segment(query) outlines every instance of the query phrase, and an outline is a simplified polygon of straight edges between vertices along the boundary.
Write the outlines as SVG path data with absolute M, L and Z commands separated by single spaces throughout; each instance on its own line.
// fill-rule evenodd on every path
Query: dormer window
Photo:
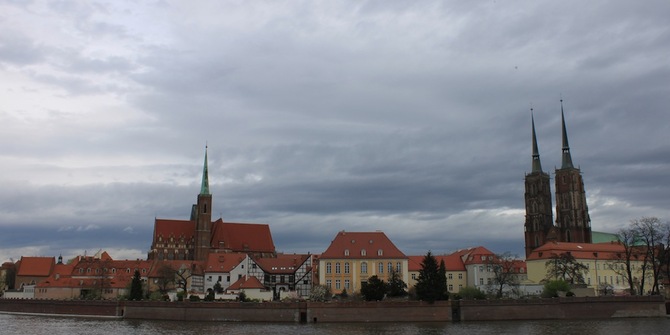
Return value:
M 361 249 L 361 256 L 366 256 L 366 250 L 365 249 Z
M 383 250 L 381 249 L 379 249 L 377 253 L 378 255 L 379 256 L 383 256 Z
M 347 249 L 344 250 L 344 255 L 347 256 L 349 256 L 349 250 Z

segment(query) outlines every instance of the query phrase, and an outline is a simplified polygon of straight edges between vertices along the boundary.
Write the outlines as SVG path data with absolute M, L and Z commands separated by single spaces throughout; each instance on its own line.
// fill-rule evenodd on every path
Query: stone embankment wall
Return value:
M 573 319 L 595 319 L 625 317 L 660 317 L 666 315 L 666 304 L 661 296 L 651 297 L 626 297 L 570 298 L 515 300 L 451 301 L 430 303 L 418 301 L 396 302 L 292 302 L 260 303 L 214 302 L 85 301 L 30 300 L 0 299 L 0 312 L 37 314 L 68 315 L 139 319 L 235 322 L 286 322 L 290 323 L 307 322 L 433 322 L 468 321 L 519 320 Z
M 524 320 L 569 319 L 595 319 L 625 317 L 658 317 L 666 315 L 665 300 L 660 296 L 646 296 L 634 297 L 588 297 L 578 298 L 574 297 L 547 299 L 511 300 L 460 301 L 460 320 L 465 321 Z
M 77 316 L 108 317 L 119 317 L 121 312 L 119 302 L 113 301 L 94 301 L 72 300 L 45 300 L 23 299 L 0 299 L 0 312 L 4 312 L 28 314 L 62 315 Z

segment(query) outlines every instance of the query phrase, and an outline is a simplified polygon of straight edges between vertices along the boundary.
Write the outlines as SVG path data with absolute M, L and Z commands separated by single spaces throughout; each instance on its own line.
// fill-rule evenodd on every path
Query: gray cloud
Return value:
M 1 259 L 20 256 L 16 252 L 77 252 L 82 249 L 111 248 L 124 255 L 143 257 L 149 244 L 154 217 L 187 218 L 198 190 L 204 143 L 208 143 L 215 211 L 229 221 L 269 223 L 280 251 L 322 252 L 339 230 L 384 230 L 406 253 L 444 252 L 480 244 L 496 251 L 523 252 L 523 177 L 530 169 L 530 106 L 534 108 L 543 168 L 550 173 L 561 162 L 560 99 L 563 99 L 574 162 L 582 168 L 594 230 L 613 231 L 642 214 L 668 218 L 666 186 L 670 161 L 668 133 L 670 26 L 667 22 L 668 3 L 588 2 L 459 3 L 366 1 L 354 4 L 322 3 L 276 3 L 235 5 L 227 2 L 203 2 L 196 5 L 168 1 L 156 4 L 108 3 L 0 4 L 1 12 L 12 14 L 0 27 L 0 96 L 6 103 L 0 109 L 0 161 L 6 172 L 0 179 Z

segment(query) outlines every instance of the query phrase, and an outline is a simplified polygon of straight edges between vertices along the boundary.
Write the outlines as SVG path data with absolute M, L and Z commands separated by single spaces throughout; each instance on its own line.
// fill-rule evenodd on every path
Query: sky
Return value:
M 151 244 L 154 218 L 187 219 L 198 194 L 206 145 L 214 213 L 228 222 L 269 223 L 278 252 L 322 253 L 339 231 L 384 231 L 406 255 L 443 254 L 479 244 L 499 253 L 508 251 L 523 257 L 524 177 L 531 169 L 531 107 L 533 111 L 543 169 L 552 174 L 561 163 L 561 98 L 573 161 L 582 170 L 593 231 L 614 232 L 643 215 L 670 220 L 670 1 L 168 1 L 0 1 L 0 262 L 31 256 L 71 257 L 106 249 L 114 259 L 145 258 Z

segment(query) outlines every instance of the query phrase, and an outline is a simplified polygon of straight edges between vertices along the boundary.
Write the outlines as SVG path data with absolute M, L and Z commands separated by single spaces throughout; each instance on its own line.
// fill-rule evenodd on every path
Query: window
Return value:
M 329 274 L 331 273 L 331 263 L 329 262 L 327 263 L 326 264 L 326 273 Z
M 453 279 L 453 274 L 449 273 L 448 275 L 448 279 L 451 279 L 449 280 Z
M 402 263 L 398 262 L 396 264 L 396 271 L 399 273 L 401 273 L 401 268 L 402 270 L 401 264 Z
M 335 273 L 339 274 L 340 273 L 341 273 L 340 263 L 338 261 L 335 265 Z
M 336 281 L 336 284 L 335 289 L 337 289 L 337 290 L 341 289 L 341 282 L 338 278 Z
M 461 273 L 458 274 L 458 279 L 463 279 L 463 274 Z
M 482 285 L 484 284 L 484 278 L 479 278 L 479 284 Z
M 393 270 L 393 264 L 390 262 L 388 262 L 388 273 L 391 273 Z
M 252 269 L 256 269 L 257 268 L 257 264 L 256 263 L 252 263 Z
M 487 272 L 491 272 L 491 270 L 492 270 L 490 265 L 488 265 L 487 268 Z
M 448 285 L 448 290 L 451 291 L 453 291 L 453 285 L 451 284 Z
M 411 276 L 413 280 L 416 280 L 416 274 L 414 273 L 412 273 L 412 276 Z
M 344 284 L 344 288 L 348 290 L 350 289 L 350 281 L 349 279 L 345 279 Z
M 366 256 L 366 250 L 365 249 L 361 249 L 361 256 Z
M 383 250 L 381 249 L 379 249 L 377 253 L 379 255 L 377 256 L 382 256 L 383 254 Z
M 483 266 L 479 266 L 479 272 L 483 272 Z
M 327 281 L 326 279 L 326 286 L 330 288 L 332 288 L 332 282 L 329 278 Z
M 384 266 L 383 262 L 379 262 L 378 265 L 378 273 L 380 273 L 380 274 L 384 272 Z
M 350 273 L 350 264 L 347 262 L 345 262 L 344 265 L 344 273 L 346 274 Z
M 362 262 L 361 265 L 361 273 L 363 274 L 367 274 L 367 262 Z
M 345 249 L 344 254 L 345 256 L 349 256 L 349 250 L 347 249 Z

